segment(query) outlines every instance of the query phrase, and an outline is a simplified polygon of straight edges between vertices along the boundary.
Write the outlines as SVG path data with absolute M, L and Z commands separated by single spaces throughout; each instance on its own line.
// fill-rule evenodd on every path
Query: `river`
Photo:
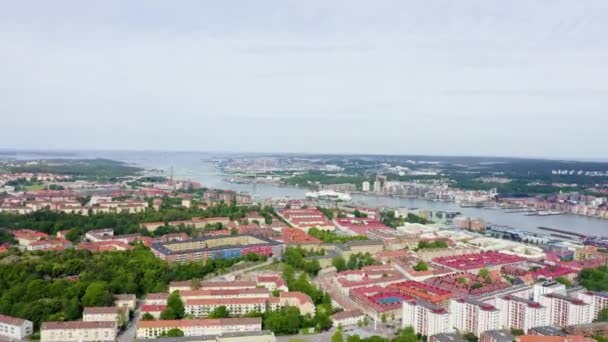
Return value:
M 308 189 L 278 186 L 269 184 L 237 184 L 225 181 L 226 176 L 217 171 L 212 164 L 212 155 L 204 153 L 176 152 L 97 152 L 78 152 L 78 155 L 85 157 L 100 157 L 122 161 L 148 169 L 162 169 L 168 176 L 172 165 L 175 179 L 189 179 L 198 181 L 207 187 L 247 192 L 258 198 L 278 198 L 282 197 L 303 198 Z M 526 216 L 522 213 L 506 213 L 502 210 L 474 208 L 461 208 L 458 204 L 450 202 L 440 202 L 383 196 L 368 196 L 353 194 L 354 201 L 363 205 L 399 208 L 420 208 L 445 211 L 458 211 L 468 216 L 484 219 L 488 223 L 507 226 L 532 232 L 541 232 L 538 227 L 543 226 L 571 231 L 589 235 L 603 235 L 608 236 L 608 220 L 604 220 L 588 217 L 573 215 L 541 216 Z

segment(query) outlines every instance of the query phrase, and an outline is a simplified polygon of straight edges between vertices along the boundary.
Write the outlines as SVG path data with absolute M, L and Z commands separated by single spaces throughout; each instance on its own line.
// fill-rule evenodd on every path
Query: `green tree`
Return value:
M 555 281 L 564 285 L 568 288 L 572 287 L 573 285 L 572 281 L 567 278 L 562 276 L 563 277 L 557 277 L 555 280 Z
M 342 331 L 339 327 L 333 335 L 331 341 L 334 342 L 344 342 L 344 338 L 342 332 Z
M 317 313 L 313 319 L 314 324 L 317 331 L 322 331 L 329 330 L 332 326 L 332 322 L 327 313 Z
M 146 321 L 148 321 L 155 320 L 154 316 L 148 312 L 147 312 L 143 314 L 141 320 Z
M 275 311 L 266 313 L 263 318 L 263 328 L 272 331 L 276 334 L 296 334 L 301 327 L 303 321 L 298 308 L 288 306 Z
M 479 339 L 476 335 L 470 332 L 469 332 L 465 334 L 464 333 L 463 337 L 466 341 L 471 342 L 477 342 Z
M 428 271 L 429 269 L 428 265 L 425 261 L 421 260 L 412 268 L 415 270 L 420 272 L 423 271 Z
M 82 302 L 83 306 L 88 307 L 110 306 L 113 302 L 112 294 L 110 292 L 106 283 L 104 282 L 93 282 L 88 286 L 84 295 L 82 298 Z
M 481 268 L 478 273 L 479 276 L 485 279 L 489 277 L 490 274 L 488 269 L 484 267 L 485 268 Z
M 514 336 L 520 336 L 524 335 L 524 331 L 522 329 L 518 329 L 512 328 L 511 330 L 511 334 Z
M 180 319 L 184 317 L 185 311 L 184 304 L 182 301 L 178 291 L 175 291 L 171 294 L 170 294 L 167 300 L 167 305 L 165 309 L 161 314 L 161 319 L 167 320 L 171 320 Z
M 420 340 L 412 327 L 407 327 L 398 331 L 398 337 L 395 338 L 390 341 L 393 342 L 418 342 L 422 340 Z
M 598 312 L 598 316 L 596 321 L 599 322 L 608 322 L 608 307 L 604 308 Z
M 209 318 L 228 318 L 230 317 L 230 313 L 227 307 L 225 306 L 220 306 L 210 312 L 209 314 Z
M 332 264 L 337 270 L 339 272 L 345 271 L 347 268 L 345 259 L 341 256 L 337 256 L 332 259 Z
M 182 337 L 184 336 L 184 332 L 178 328 L 173 328 L 169 330 L 160 334 L 159 336 L 162 337 Z

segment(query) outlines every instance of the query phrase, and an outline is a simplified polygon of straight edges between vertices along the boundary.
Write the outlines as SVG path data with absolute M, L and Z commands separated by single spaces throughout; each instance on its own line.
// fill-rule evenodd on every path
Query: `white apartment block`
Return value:
M 134 311 L 136 306 L 136 296 L 133 294 L 119 294 L 113 296 L 115 306 L 123 308 L 129 311 Z
M 536 302 L 540 302 L 542 296 L 547 294 L 556 293 L 566 295 L 566 288 L 564 284 L 558 283 L 554 281 L 547 281 L 547 282 L 535 284 L 533 288 L 533 300 Z
M 548 325 L 548 308 L 537 302 L 520 297 L 507 295 L 507 296 L 498 297 L 496 300 L 496 306 L 500 313 L 500 320 L 501 328 L 506 329 L 522 329 L 526 334 L 529 329 L 540 326 Z
M 72 321 L 68 322 L 44 322 L 41 327 L 41 342 L 106 342 L 115 341 L 117 334 L 117 327 L 115 322 L 93 322 Z
M 179 329 L 184 332 L 184 336 L 199 336 L 220 335 L 228 333 L 261 331 L 261 318 L 226 318 L 222 319 L 193 319 L 171 320 L 139 321 L 137 328 L 137 338 L 144 339 L 157 338 L 161 334 L 175 328 Z
M 85 307 L 83 311 L 83 321 L 88 322 L 115 322 L 118 324 L 124 323 L 127 318 L 125 309 L 118 307 Z
M 181 291 L 179 292 L 180 296 L 184 301 L 194 299 L 223 299 L 246 298 L 268 298 L 272 297 L 272 293 L 268 289 L 264 288 L 252 288 L 254 289 L 230 290 L 203 290 Z
M 462 333 L 472 333 L 476 336 L 480 336 L 483 332 L 491 330 L 498 330 L 500 327 L 500 313 L 498 309 L 491 304 L 470 299 L 452 299 L 450 302 L 450 310 L 451 324 L 450 326 Z
M 354 310 L 338 312 L 330 317 L 334 327 L 344 326 L 355 325 L 361 322 L 365 319 L 365 314 L 359 309 Z
M 206 317 L 214 310 L 222 306 L 226 307 L 229 311 L 231 315 L 240 316 L 248 313 L 254 311 L 263 313 L 267 311 L 272 311 L 276 310 L 282 306 L 278 298 L 275 297 L 271 298 L 233 298 L 211 299 L 190 299 L 185 302 L 185 313 L 194 317 Z
M 5 337 L 9 339 L 14 339 L 21 340 L 25 338 L 33 333 L 33 323 L 30 321 L 14 317 L 4 315 L 0 315 L 0 337 Z
M 592 305 L 580 299 L 556 293 L 553 293 L 542 296 L 540 302 L 549 308 L 548 324 L 563 327 L 579 324 L 584 324 L 591 323 L 593 319 Z
M 436 334 L 453 332 L 453 328 L 450 324 L 450 314 L 443 308 L 421 300 L 412 300 L 408 301 L 404 301 L 402 308 L 402 329 L 409 326 L 413 327 L 416 333 L 426 336 L 431 336 Z
M 608 292 L 583 291 L 578 294 L 578 298 L 582 300 L 591 305 L 592 319 L 593 320 L 597 319 L 600 311 L 603 309 L 608 307 Z
M 269 291 L 264 288 L 259 289 L 248 289 L 240 290 L 242 294 L 235 294 L 233 298 L 225 293 L 233 290 L 219 291 L 185 291 L 180 293 L 184 299 L 185 303 L 185 312 L 195 317 L 207 317 L 211 312 L 219 307 L 224 306 L 230 311 L 231 315 L 245 315 L 250 312 L 254 311 L 263 313 L 267 311 L 273 311 L 285 306 L 292 306 L 297 307 L 302 315 L 310 314 L 314 316 L 315 312 L 314 303 L 310 297 L 303 293 L 299 292 L 281 292 L 279 297 L 272 297 Z M 215 297 L 208 292 L 217 292 L 220 297 Z
M 166 305 L 167 303 L 168 298 L 169 294 L 167 293 L 150 293 L 148 294 L 147 294 L 143 301 L 144 306 L 145 305 Z

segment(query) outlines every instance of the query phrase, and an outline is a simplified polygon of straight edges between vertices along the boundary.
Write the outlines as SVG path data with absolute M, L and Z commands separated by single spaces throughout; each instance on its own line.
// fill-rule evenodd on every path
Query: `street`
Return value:
M 118 342 L 130 342 L 135 341 L 136 337 L 136 333 L 137 325 L 139 320 L 140 308 L 141 302 L 138 300 L 136 304 L 136 309 L 133 314 L 133 318 L 129 322 L 127 326 L 119 335 L 117 339 Z

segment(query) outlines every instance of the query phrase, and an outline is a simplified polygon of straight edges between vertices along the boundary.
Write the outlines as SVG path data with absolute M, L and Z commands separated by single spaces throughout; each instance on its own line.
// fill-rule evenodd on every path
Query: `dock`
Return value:
M 564 230 L 560 229 L 553 228 L 541 226 L 537 229 L 553 232 L 559 233 L 572 236 L 576 236 L 582 238 L 586 238 L 586 235 L 574 232 Z

